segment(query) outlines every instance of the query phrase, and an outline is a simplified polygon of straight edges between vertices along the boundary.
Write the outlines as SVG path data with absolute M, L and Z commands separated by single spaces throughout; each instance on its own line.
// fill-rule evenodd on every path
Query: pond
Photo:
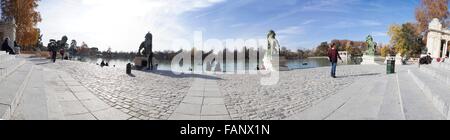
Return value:
M 289 60 L 287 61 L 287 65 L 291 70 L 296 69 L 305 69 L 330 66 L 330 62 L 329 62 L 328 58 L 324 58 L 321 57 L 317 58 L 311 58 L 303 59 Z M 114 59 L 109 61 L 109 66 L 112 66 L 120 68 L 125 68 L 128 63 L 134 64 L 132 63 L 135 63 L 131 60 L 118 59 Z M 172 70 L 171 63 L 171 61 L 160 61 L 156 63 L 158 64 L 158 70 L 168 70 L 168 71 Z M 84 58 L 79 61 L 95 64 L 100 64 L 103 59 L 101 58 Z M 245 70 L 244 61 L 239 61 L 237 65 L 237 70 Z M 250 67 L 246 69 L 255 70 L 256 70 L 257 63 L 256 62 L 252 62 L 246 67 Z M 227 63 L 226 66 L 227 71 L 233 71 L 235 66 L 233 63 Z M 193 68 L 197 71 L 201 70 L 202 68 L 201 64 L 197 64 L 195 68 Z M 355 64 L 350 62 L 350 63 L 343 65 L 350 65 Z M 182 70 L 178 68 L 174 71 L 180 71 Z M 183 71 L 187 71 L 189 68 L 187 69 L 183 69 Z M 212 68 L 214 71 L 214 66 Z

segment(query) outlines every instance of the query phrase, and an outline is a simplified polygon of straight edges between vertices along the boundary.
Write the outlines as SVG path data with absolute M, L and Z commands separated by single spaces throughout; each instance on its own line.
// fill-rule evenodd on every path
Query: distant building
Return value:
M 10 42 L 9 42 L 12 47 L 14 43 L 13 43 L 16 39 L 16 31 L 17 25 L 16 27 L 15 20 L 13 19 L 9 19 L 5 20 L 0 20 L 0 36 L 1 42 L 2 44 L 5 38 L 9 38 Z

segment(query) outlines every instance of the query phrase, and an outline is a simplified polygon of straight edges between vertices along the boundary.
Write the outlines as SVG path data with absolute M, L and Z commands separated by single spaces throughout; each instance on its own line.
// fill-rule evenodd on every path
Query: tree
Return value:
M 346 50 L 348 54 L 353 55 L 354 54 L 354 50 L 353 45 L 354 45 L 353 41 L 349 41 L 349 43 L 348 41 L 345 47 L 345 52 Z
M 40 33 L 36 26 L 42 20 L 40 14 L 37 10 L 39 0 L 0 0 L 0 6 L 2 10 L 2 19 L 15 19 L 17 27 L 16 32 L 16 40 L 19 45 L 25 47 L 24 49 L 27 49 L 27 47 L 35 46 L 39 39 Z
M 419 34 L 424 34 L 428 28 L 428 24 L 432 21 L 433 18 L 438 18 L 444 26 L 444 27 L 448 27 L 448 24 L 446 24 L 446 21 L 450 14 L 448 11 L 448 0 L 421 0 L 421 4 L 416 8 L 415 15 L 417 21 L 419 25 L 417 29 L 418 29 Z
M 390 26 L 388 34 L 391 36 L 391 43 L 395 49 L 396 52 L 401 54 L 401 56 L 415 56 L 420 55 L 421 51 L 421 46 L 424 46 L 417 40 L 420 36 L 417 31 L 418 25 L 411 23 L 407 23 L 402 25 L 397 25 L 395 24 Z
M 328 52 L 329 46 L 327 42 L 322 42 L 316 49 L 314 55 L 317 56 L 327 56 L 328 54 Z
M 380 53 L 382 57 L 387 57 L 390 53 L 391 48 L 387 45 L 386 45 L 382 47 L 381 46 Z

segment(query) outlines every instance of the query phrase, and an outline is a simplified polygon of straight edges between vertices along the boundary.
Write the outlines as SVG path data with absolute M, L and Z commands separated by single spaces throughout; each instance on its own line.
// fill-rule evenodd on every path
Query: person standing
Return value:
M 9 43 L 9 38 L 5 38 L 5 39 L 2 45 L 1 50 L 2 51 L 6 51 L 8 53 L 10 47 L 9 46 L 8 41 Z
M 14 50 L 15 54 L 20 54 L 21 47 L 20 47 L 16 41 L 14 41 Z
M 328 56 L 331 63 L 331 76 L 332 78 L 336 78 L 336 70 L 338 59 L 342 61 L 342 60 L 338 52 L 338 48 L 337 50 L 336 45 L 335 43 L 332 43 L 330 48 L 328 50 Z
M 57 45 L 56 40 L 52 39 L 50 39 L 48 46 L 48 50 L 50 51 L 51 55 L 52 62 L 55 63 L 56 61 L 57 49 Z

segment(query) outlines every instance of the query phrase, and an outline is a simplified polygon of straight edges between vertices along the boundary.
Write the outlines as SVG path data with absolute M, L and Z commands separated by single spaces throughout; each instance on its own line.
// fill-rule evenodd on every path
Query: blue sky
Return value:
M 414 14 L 415 7 L 419 4 L 419 0 L 129 0 L 125 1 L 121 0 L 42 0 L 39 9 L 43 17 L 43 22 L 38 25 L 43 31 L 46 42 L 49 38 L 59 38 L 63 35 L 67 35 L 71 39 L 76 39 L 80 44 L 83 40 L 92 47 L 98 47 L 102 50 L 106 50 L 109 46 L 118 51 L 136 51 L 146 32 L 151 31 L 155 37 L 155 50 L 171 49 L 171 41 L 175 38 L 193 38 L 193 31 L 202 31 L 205 39 L 246 39 L 265 38 L 268 31 L 272 29 L 277 32 L 281 45 L 293 49 L 317 47 L 321 42 L 337 39 L 364 40 L 367 35 L 372 34 L 376 41 L 382 43 L 389 43 L 389 38 L 386 33 L 389 25 L 415 21 Z

